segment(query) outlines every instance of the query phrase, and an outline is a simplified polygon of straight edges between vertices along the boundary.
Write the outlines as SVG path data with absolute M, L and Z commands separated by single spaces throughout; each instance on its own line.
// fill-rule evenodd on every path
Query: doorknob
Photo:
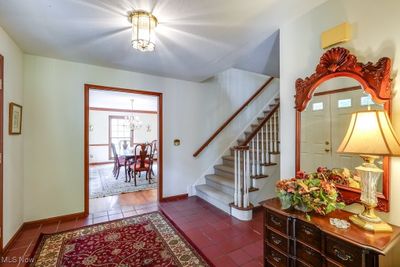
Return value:
M 329 152 L 330 150 L 331 149 L 325 148 L 325 152 Z
M 326 141 L 325 144 L 328 145 L 329 145 L 329 141 Z

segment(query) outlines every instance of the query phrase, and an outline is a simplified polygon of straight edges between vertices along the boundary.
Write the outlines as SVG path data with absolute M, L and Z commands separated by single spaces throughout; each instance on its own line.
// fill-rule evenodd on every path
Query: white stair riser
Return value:
M 273 165 L 269 166 L 265 166 L 261 167 L 263 168 L 262 170 L 263 174 L 268 175 L 269 177 L 273 176 L 273 174 L 277 171 L 275 170 L 279 169 L 279 165 Z
M 225 193 L 229 194 L 233 196 L 234 194 L 234 188 L 227 186 L 223 184 L 218 183 L 210 179 L 207 179 L 206 177 L 206 184 Z
M 278 163 L 280 163 L 280 154 L 273 154 L 269 155 L 271 156 L 271 162 Z
M 196 193 L 196 195 L 214 206 L 229 214 L 230 214 L 230 206 L 222 202 L 221 202 L 214 198 L 206 194 L 205 194 L 201 191 L 197 190 Z
M 215 168 L 214 171 L 215 169 L 215 174 L 218 175 L 228 177 L 232 177 L 233 179 L 234 175 L 234 174 L 230 172 L 228 172 L 218 169 Z
M 233 160 L 223 159 L 223 165 L 230 166 L 230 167 L 234 167 L 234 161 Z

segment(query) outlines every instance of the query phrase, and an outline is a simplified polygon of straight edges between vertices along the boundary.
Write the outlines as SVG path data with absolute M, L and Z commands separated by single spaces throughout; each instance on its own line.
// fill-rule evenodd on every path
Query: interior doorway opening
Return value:
M 85 85 L 85 212 L 94 214 L 116 209 L 125 209 L 131 212 L 137 208 L 156 203 L 162 196 L 162 93 L 92 85 Z

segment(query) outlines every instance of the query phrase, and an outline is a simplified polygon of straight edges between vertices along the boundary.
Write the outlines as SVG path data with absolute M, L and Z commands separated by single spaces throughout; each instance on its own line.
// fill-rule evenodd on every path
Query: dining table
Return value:
M 136 161 L 135 156 L 134 149 L 133 147 L 129 147 L 125 149 L 121 149 L 119 154 L 121 158 L 122 156 L 124 160 L 125 178 L 125 182 L 128 182 L 128 167 L 129 169 L 128 163 L 130 162 L 134 162 Z

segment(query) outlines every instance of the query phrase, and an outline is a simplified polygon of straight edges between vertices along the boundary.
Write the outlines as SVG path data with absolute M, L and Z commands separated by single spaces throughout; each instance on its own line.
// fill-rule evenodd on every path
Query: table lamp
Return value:
M 353 113 L 351 119 L 347 132 L 342 142 L 337 151 L 339 153 L 359 154 L 365 162 L 360 166 L 356 167 L 361 177 L 361 194 L 360 199 L 365 208 L 363 212 L 359 214 L 350 216 L 350 221 L 359 226 L 367 230 L 378 232 L 392 232 L 392 227 L 384 222 L 375 214 L 374 209 L 377 205 L 376 187 L 378 179 L 383 172 L 383 170 L 376 166 L 374 162 L 379 156 L 400 156 L 400 144 L 390 122 L 390 119 L 385 111 L 377 110 L 371 110 Z

